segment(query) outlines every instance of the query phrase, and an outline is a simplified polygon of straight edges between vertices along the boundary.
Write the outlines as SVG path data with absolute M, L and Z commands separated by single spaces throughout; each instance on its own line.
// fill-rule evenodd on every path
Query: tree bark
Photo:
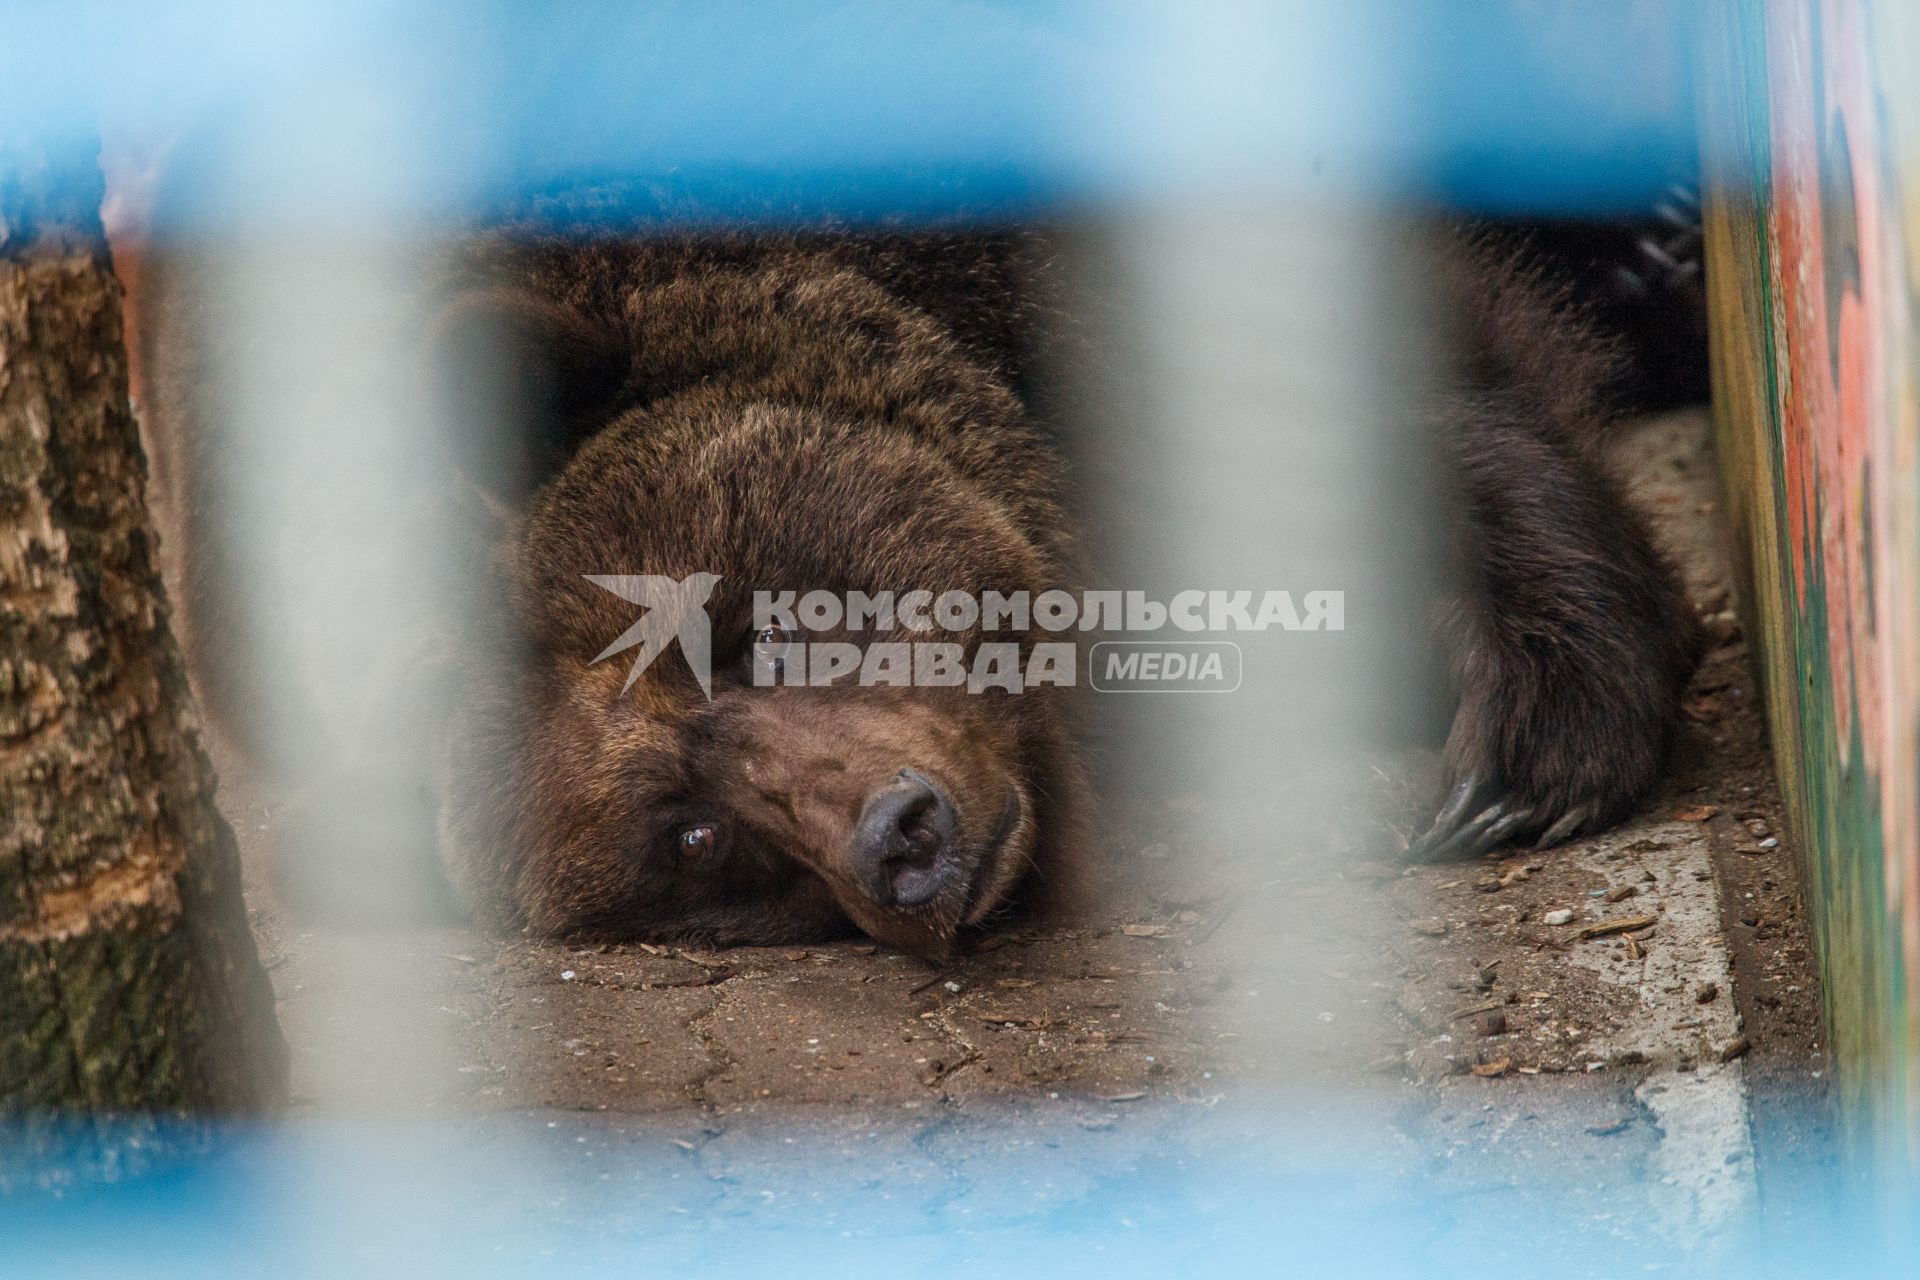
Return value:
M 207 1142 L 215 1115 L 270 1110 L 284 1097 L 287 1053 L 273 1015 L 273 995 L 245 919 L 235 838 L 214 806 L 214 785 L 155 561 L 156 539 L 145 502 L 146 467 L 129 401 L 120 301 L 98 214 L 103 188 L 95 152 L 76 157 L 0 138 L 0 1186 L 101 1177 Z

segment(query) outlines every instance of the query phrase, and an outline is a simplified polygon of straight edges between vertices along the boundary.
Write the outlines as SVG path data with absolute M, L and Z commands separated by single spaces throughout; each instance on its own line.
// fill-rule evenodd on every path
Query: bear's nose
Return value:
M 930 901 L 960 873 L 953 854 L 958 822 L 954 807 L 944 790 L 917 770 L 905 769 L 893 783 L 870 796 L 853 830 L 850 868 L 868 894 L 881 906 L 914 907 Z

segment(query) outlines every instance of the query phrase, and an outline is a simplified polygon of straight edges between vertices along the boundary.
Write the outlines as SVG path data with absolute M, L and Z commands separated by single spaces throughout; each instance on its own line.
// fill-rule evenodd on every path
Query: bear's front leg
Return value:
M 1570 438 L 1524 406 L 1482 394 L 1461 399 L 1449 412 L 1466 522 L 1471 579 L 1442 622 L 1459 701 L 1445 749 L 1449 793 L 1430 827 L 1407 850 L 1411 858 L 1433 861 L 1472 858 L 1509 841 L 1529 841 L 1541 849 L 1625 819 L 1652 784 L 1665 758 L 1684 690 L 1698 656 L 1697 625 L 1677 579 L 1585 440 Z

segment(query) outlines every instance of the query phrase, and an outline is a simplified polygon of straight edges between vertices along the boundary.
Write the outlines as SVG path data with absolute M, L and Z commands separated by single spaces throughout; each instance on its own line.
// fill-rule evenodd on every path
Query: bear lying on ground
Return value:
M 443 850 L 466 897 L 538 930 L 755 942 L 802 941 L 857 927 L 907 950 L 934 952 L 1005 905 L 1016 890 L 1058 886 L 1079 854 L 1087 785 L 1061 689 L 756 685 L 753 667 L 781 642 L 751 616 L 754 591 L 1031 593 L 1077 585 L 1060 457 L 1038 437 L 1009 381 L 1021 356 L 974 321 L 1019 304 L 1003 281 L 1018 242 L 707 239 L 641 241 L 493 240 L 460 256 L 438 340 L 467 350 L 512 347 L 512 362 L 552 388 L 544 415 L 568 442 L 547 459 L 514 456 L 501 490 L 537 484 L 510 536 L 511 630 L 491 672 L 471 678 L 451 730 Z M 627 686 L 627 663 L 594 661 L 636 619 L 633 605 L 586 575 L 643 573 L 675 580 L 709 574 L 710 698 L 687 661 L 653 661 Z M 982 627 L 911 632 L 898 617 L 891 628 L 805 636 L 808 641 L 982 643 Z
M 1090 802 L 1067 690 L 767 685 L 754 671 L 790 639 L 753 616 L 754 591 L 1041 593 L 1083 582 L 1060 456 L 1035 427 L 1026 401 L 1038 315 L 1031 274 L 1046 245 L 1029 235 L 562 237 L 499 233 L 449 254 L 428 341 L 461 388 L 511 388 L 530 431 L 472 441 L 461 465 L 506 516 L 497 553 L 503 596 L 488 628 L 464 641 L 440 784 L 442 857 L 465 900 L 487 919 L 544 933 L 734 943 L 796 942 L 857 929 L 908 950 L 935 955 L 1016 899 L 1062 895 L 1083 858 Z M 1415 856 L 1467 857 L 1513 839 L 1546 846 L 1620 821 L 1658 771 L 1695 652 L 1685 599 L 1599 460 L 1607 354 L 1560 299 L 1501 250 L 1458 237 L 1439 255 L 1441 293 L 1460 361 L 1433 405 L 1457 464 L 1474 573 L 1443 625 L 1460 699 L 1446 751 L 1453 789 Z M 597 581 L 623 575 L 696 585 L 708 625 L 708 672 L 674 661 L 598 661 L 635 622 L 635 604 Z M 910 634 L 899 626 L 838 639 L 1034 643 L 1031 633 L 988 636 L 979 625 Z M 187 474 L 187 536 L 219 537 L 218 490 Z M 219 598 L 222 557 L 188 555 L 188 609 Z M 200 662 L 202 694 L 232 719 L 236 664 Z

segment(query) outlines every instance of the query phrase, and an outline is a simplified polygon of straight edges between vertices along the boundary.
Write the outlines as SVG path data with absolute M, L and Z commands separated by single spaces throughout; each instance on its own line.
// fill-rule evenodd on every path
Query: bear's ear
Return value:
M 631 352 L 616 333 L 576 310 L 523 290 L 505 288 L 472 291 L 452 297 L 429 325 L 426 342 L 428 366 L 450 434 L 454 462 L 479 490 L 516 509 L 531 490 L 559 469 L 581 443 L 607 423 L 631 368 Z

